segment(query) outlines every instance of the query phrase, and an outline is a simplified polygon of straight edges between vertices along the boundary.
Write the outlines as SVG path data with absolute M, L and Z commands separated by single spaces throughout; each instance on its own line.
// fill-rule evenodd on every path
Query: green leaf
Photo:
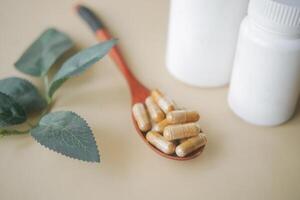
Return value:
M 15 77 L 11 77 L 1 80 L 0 81 L 0 92 L 4 93 L 13 98 L 19 105 L 23 107 L 23 108 L 27 114 L 32 112 L 39 111 L 43 109 L 47 106 L 47 102 L 45 100 L 39 93 L 35 86 L 27 80 Z
M 50 86 L 48 94 L 51 98 L 52 97 L 54 93 L 65 81 L 71 77 L 78 75 L 82 73 L 91 66 L 98 61 L 108 53 L 111 48 L 115 45 L 116 41 L 117 40 L 110 40 L 105 42 L 98 44 L 86 49 L 79 52 L 70 58 L 65 62 L 61 68 L 54 77 L 50 85 Z
M 71 112 L 61 111 L 48 114 L 43 117 L 35 128 L 31 130 L 32 137 L 36 139 L 39 143 L 48 148 L 64 155 L 81 160 L 85 161 L 94 162 L 100 162 L 99 154 L 96 143 L 91 130 L 85 120 L 83 119 L 75 113 Z
M 26 121 L 27 117 L 26 118 L 26 114 L 22 107 L 13 99 L 9 96 L 1 92 L 0 93 L 0 127 L 4 127 L 13 125 L 20 124 Z
M 43 32 L 39 37 L 23 54 L 19 60 L 15 64 L 16 68 L 22 72 L 30 75 L 37 76 L 44 76 L 59 57 L 61 56 L 68 50 L 73 46 L 73 43 L 69 37 L 65 34 L 53 28 L 50 28 Z

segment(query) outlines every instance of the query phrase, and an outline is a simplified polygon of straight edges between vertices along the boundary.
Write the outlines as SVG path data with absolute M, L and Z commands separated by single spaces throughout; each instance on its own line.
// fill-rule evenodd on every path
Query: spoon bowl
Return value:
M 112 59 L 116 64 L 126 79 L 130 89 L 132 100 L 132 106 L 137 103 L 144 103 L 147 97 L 150 96 L 150 90 L 138 81 L 129 69 L 117 46 L 114 46 L 109 53 L 109 54 Z M 76 10 L 80 16 L 89 26 L 93 31 L 95 35 L 99 41 L 103 41 L 112 39 L 108 31 L 105 29 L 103 24 L 97 16 L 88 8 L 81 5 L 76 6 Z M 147 141 L 146 136 L 145 138 L 146 133 L 141 131 L 138 126 L 134 117 L 132 113 L 133 122 L 137 132 L 145 143 L 155 152 L 159 155 L 166 158 L 174 160 L 182 161 L 189 160 L 195 158 L 201 154 L 205 146 L 201 147 L 195 151 L 184 157 L 178 157 L 175 153 L 171 155 L 166 154 L 162 152 L 155 147 Z

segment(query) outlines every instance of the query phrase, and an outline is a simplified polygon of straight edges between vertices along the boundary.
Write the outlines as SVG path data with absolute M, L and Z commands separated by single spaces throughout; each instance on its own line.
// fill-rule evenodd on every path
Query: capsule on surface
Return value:
M 145 103 L 150 116 L 153 121 L 158 122 L 162 121 L 165 117 L 165 114 L 164 113 L 160 108 L 155 102 L 151 96 L 147 97 Z
M 134 105 L 132 109 L 133 113 L 133 115 L 135 119 L 140 130 L 145 132 L 151 129 L 151 122 L 146 109 L 143 103 L 138 103 Z
M 175 106 L 173 102 L 159 91 L 159 90 L 156 89 L 151 92 L 151 95 L 153 99 L 164 112 L 165 113 L 167 113 L 174 110 L 175 108 Z
M 168 119 L 166 119 L 162 120 L 162 121 L 158 123 L 153 126 L 153 131 L 160 132 L 158 133 L 163 133 L 164 130 L 166 126 L 170 125 L 169 124 L 167 120 Z
M 174 140 L 179 139 L 190 137 L 198 135 L 200 131 L 200 128 L 198 124 L 196 123 L 188 123 L 186 124 L 170 125 L 165 128 L 163 134 L 166 139 L 170 141 L 170 140 Z
M 161 135 L 158 133 L 154 131 L 149 131 L 146 135 L 146 139 L 154 146 L 161 151 L 167 154 L 173 154 L 175 151 L 175 145 L 171 142 L 167 140 Z
M 176 150 L 176 155 L 180 157 L 184 157 L 189 154 L 203 146 L 206 145 L 207 141 L 207 139 L 205 135 L 203 134 L 199 134 L 199 135 L 188 139 L 184 142 L 177 146 L 175 152 Z
M 181 138 L 183 139 L 179 139 L 179 144 L 181 144 L 188 140 L 190 138 Z
M 166 118 L 170 124 L 174 124 L 183 123 L 194 122 L 198 121 L 200 117 L 198 113 L 199 112 L 194 111 L 182 110 L 176 110 L 168 113 Z

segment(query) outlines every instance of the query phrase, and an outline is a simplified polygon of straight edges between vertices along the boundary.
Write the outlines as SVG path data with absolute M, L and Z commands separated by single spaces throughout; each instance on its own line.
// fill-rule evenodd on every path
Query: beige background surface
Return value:
M 226 102 L 227 88 L 213 89 L 201 89 L 189 87 L 175 80 L 167 73 L 164 62 L 167 26 L 168 6 L 169 2 L 165 0 L 90 0 L 85 3 L 100 14 L 115 36 L 120 39 L 119 43 L 133 71 L 146 86 L 160 88 L 181 105 L 198 110 L 202 114 L 201 124 L 204 131 L 208 133 L 209 145 L 201 156 L 194 160 L 186 162 L 172 161 L 159 157 L 146 146 L 135 132 L 130 117 L 130 98 L 126 83 L 117 69 L 107 57 L 80 77 L 71 80 L 56 94 L 57 103 L 54 110 L 72 110 L 86 118 L 94 132 L 101 151 L 102 164 L 90 164 L 66 158 L 42 147 L 29 136 L 17 136 L 7 137 L 0 140 L 0 200 L 49 200 L 62 199 L 69 200 L 90 199 L 191 199 L 266 200 L 296 200 L 300 199 L 300 159 L 300 108 L 290 123 L 274 128 L 265 128 L 253 126 L 243 122 L 230 111 Z M 90 31 L 72 10 L 73 1 L 42 0 L 0 0 L 0 58 L 1 62 L 0 78 L 12 75 L 23 76 L 13 68 L 13 64 L 23 51 L 46 27 L 54 26 L 70 34 L 79 47 L 88 47 L 96 42 Z M 37 84 L 42 85 L 39 80 L 33 79 Z

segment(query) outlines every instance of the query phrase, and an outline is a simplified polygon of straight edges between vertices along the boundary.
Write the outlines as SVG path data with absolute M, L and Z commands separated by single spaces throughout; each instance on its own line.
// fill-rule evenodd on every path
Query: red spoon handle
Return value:
M 126 79 L 130 88 L 133 103 L 140 102 L 144 101 L 144 100 L 149 94 L 149 90 L 140 83 L 135 77 L 130 70 L 117 46 L 116 46 L 111 49 L 111 50 L 109 54 L 112 59 L 116 64 Z M 92 29 L 96 36 L 99 41 L 103 41 L 107 40 L 112 39 L 112 37 L 109 33 L 104 27 L 103 23 L 101 21 L 91 10 L 84 6 L 80 5 L 77 6 L 77 11 L 81 17 L 85 21 L 89 24 L 90 28 Z

